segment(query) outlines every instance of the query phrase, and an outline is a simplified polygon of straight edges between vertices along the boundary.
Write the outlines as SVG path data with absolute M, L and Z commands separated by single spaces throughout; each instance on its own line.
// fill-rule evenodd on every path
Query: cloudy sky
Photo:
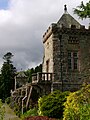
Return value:
M 49 26 L 52 22 L 57 22 L 63 13 L 63 8 L 64 4 L 67 4 L 68 8 L 68 12 L 75 18 L 77 19 L 77 15 L 73 15 L 73 8 L 74 8 L 80 4 L 82 0 L 0 0 L 0 68 L 1 68 L 3 61 L 2 56 L 8 52 L 12 52 L 14 56 L 13 59 L 14 64 L 19 71 L 22 67 L 22 69 L 25 70 L 29 68 L 34 67 L 38 65 L 42 62 L 43 58 L 43 48 L 42 37 L 44 33 Z M 84 20 L 84 21 L 79 20 L 79 22 L 88 26 L 88 20 Z M 84 0 L 82 1 L 86 2 L 89 0 Z

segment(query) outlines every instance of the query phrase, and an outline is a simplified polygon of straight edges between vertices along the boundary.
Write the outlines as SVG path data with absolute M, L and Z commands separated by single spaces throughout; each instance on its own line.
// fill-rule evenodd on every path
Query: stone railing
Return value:
M 53 73 L 35 73 L 37 74 L 33 74 L 32 77 L 32 83 L 36 83 L 46 81 L 52 81 L 53 77 Z

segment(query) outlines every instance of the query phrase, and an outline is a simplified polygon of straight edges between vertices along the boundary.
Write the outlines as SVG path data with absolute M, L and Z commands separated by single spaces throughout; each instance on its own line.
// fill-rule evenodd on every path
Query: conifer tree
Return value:
M 14 79 L 16 71 L 16 69 L 13 65 L 11 60 L 13 56 L 11 52 L 9 52 L 5 54 L 3 58 L 4 60 L 3 67 L 2 65 L 1 72 L 1 83 L 0 81 L 1 84 L 0 95 L 1 95 L 0 97 L 4 102 L 6 98 L 10 96 L 10 92 L 12 88 L 13 91 L 14 87 Z

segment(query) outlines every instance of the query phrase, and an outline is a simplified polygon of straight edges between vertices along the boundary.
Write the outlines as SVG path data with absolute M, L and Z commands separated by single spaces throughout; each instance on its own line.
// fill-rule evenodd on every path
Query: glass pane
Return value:
M 71 58 L 71 52 L 68 52 L 68 58 Z
M 71 59 L 68 59 L 68 69 L 71 69 Z
M 74 69 L 77 69 L 77 59 L 75 57 L 74 62 Z
M 77 52 L 74 52 L 73 55 L 74 58 L 77 57 Z

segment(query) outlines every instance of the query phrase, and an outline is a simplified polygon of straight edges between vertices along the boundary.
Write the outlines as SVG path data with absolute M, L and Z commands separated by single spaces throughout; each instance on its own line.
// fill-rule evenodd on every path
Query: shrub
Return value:
M 90 120 L 90 104 L 86 104 L 82 106 L 81 105 L 79 109 L 80 115 L 80 120 Z
M 64 116 L 63 120 L 90 120 L 90 85 L 86 85 L 88 86 L 85 86 L 80 90 L 76 92 L 72 93 L 70 93 L 70 94 L 67 98 L 67 100 L 65 104 L 65 107 Z
M 11 100 L 11 98 L 9 97 L 7 98 L 6 98 L 5 102 L 8 104 L 10 104 Z
M 2 103 L 1 98 L 0 101 L 0 120 L 3 120 L 4 119 L 5 109 Z
M 14 105 L 13 109 L 16 115 L 20 117 L 21 113 L 21 106 L 20 106 L 16 103 L 14 103 Z
M 33 108 L 29 110 L 22 115 L 21 118 L 24 119 L 31 116 L 37 116 L 38 115 L 37 110 L 37 108 Z
M 46 96 L 41 97 L 38 101 L 38 105 L 39 109 L 38 111 L 39 115 L 46 116 L 53 118 L 62 118 L 63 114 L 63 110 L 64 106 L 63 104 L 66 100 L 67 96 L 69 93 L 70 92 L 64 92 L 56 91 Z

